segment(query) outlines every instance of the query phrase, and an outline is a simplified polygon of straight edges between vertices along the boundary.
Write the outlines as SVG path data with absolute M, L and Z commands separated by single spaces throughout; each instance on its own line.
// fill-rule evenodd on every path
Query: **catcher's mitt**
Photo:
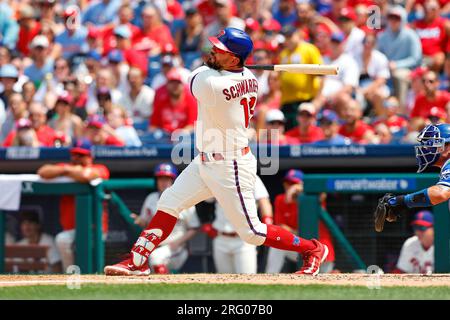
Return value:
M 396 206 L 389 204 L 388 200 L 396 196 L 390 193 L 386 193 L 383 197 L 378 200 L 378 204 L 374 213 L 375 231 L 379 232 L 383 231 L 385 221 L 391 222 L 395 222 L 401 215 L 401 213 L 406 209 L 401 205 Z

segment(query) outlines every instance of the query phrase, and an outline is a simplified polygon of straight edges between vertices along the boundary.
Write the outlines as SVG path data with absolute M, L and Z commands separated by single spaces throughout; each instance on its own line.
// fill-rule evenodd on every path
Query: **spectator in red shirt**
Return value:
M 418 67 L 412 71 L 410 75 L 411 81 L 411 85 L 409 90 L 407 94 L 406 105 L 401 106 L 401 113 L 406 114 L 410 114 L 414 106 L 416 98 L 420 95 L 424 93 L 425 89 L 424 88 L 424 84 L 422 80 L 423 75 L 429 70 L 423 67 Z
M 439 71 L 441 70 L 444 63 L 446 42 L 450 34 L 450 21 L 440 16 L 440 6 L 438 1 L 434 0 L 427 0 L 424 7 L 425 15 L 423 19 L 416 21 L 413 25 L 421 41 L 424 61 L 432 70 Z
M 393 95 L 383 102 L 385 115 L 375 121 L 373 124 L 374 127 L 381 123 L 386 125 L 389 129 L 390 132 L 394 134 L 406 128 L 408 124 L 407 120 L 403 117 L 399 115 L 399 111 L 400 107 L 398 99 Z
M 131 39 L 136 37 L 141 30 L 136 26 L 131 23 L 134 17 L 134 13 L 132 8 L 131 8 L 130 4 L 126 3 L 121 5 L 118 11 L 118 21 L 115 23 L 111 23 L 106 26 L 101 32 L 100 36 L 98 37 L 103 39 L 103 51 L 105 54 L 107 53 L 116 46 L 114 34 L 114 29 L 118 26 L 124 26 L 128 28 L 131 34 Z M 89 39 L 89 33 L 88 36 Z
M 284 133 L 286 120 L 283 113 L 277 109 L 270 109 L 265 115 L 265 120 L 266 128 L 259 131 L 259 143 L 267 144 L 280 145 L 290 145 L 297 144 L 300 142 L 295 138 L 286 136 Z
M 320 20 L 319 15 L 317 15 L 311 2 L 303 1 L 305 2 L 298 2 L 296 7 L 297 19 L 296 25 L 298 29 L 303 31 L 303 39 L 309 42 L 314 35 L 315 25 L 315 20 Z
M 30 5 L 24 4 L 21 8 L 19 12 L 19 16 L 18 21 L 20 26 L 18 40 L 16 45 L 16 49 L 24 55 L 28 56 L 30 52 L 29 46 L 32 40 L 40 31 L 41 27 L 40 23 L 36 21 L 36 14 L 34 10 Z
M 422 78 L 424 86 L 425 92 L 417 96 L 414 105 L 413 109 L 410 116 L 412 118 L 417 117 L 421 117 L 425 119 L 429 116 L 431 107 L 438 107 L 441 111 L 446 112 L 446 107 L 450 100 L 450 93 L 448 92 L 438 90 L 439 86 L 439 83 L 437 75 L 434 71 L 429 71 L 424 74 Z
M 320 53 L 324 59 L 331 60 L 331 40 L 332 30 L 325 24 L 320 23 L 315 26 L 315 28 L 313 44 L 319 49 Z
M 217 1 L 218 0 L 202 0 L 198 2 L 197 8 L 198 10 L 203 19 L 204 24 L 205 26 L 215 21 L 217 17 L 216 14 L 216 9 L 215 5 Z M 237 8 L 233 1 L 229 1 L 231 6 L 232 14 L 235 15 L 237 14 Z
M 53 129 L 46 125 L 47 117 L 45 108 L 40 103 L 32 102 L 29 108 L 29 116 L 31 121 L 27 121 L 26 123 L 29 128 L 33 129 L 36 136 L 38 142 L 38 146 L 47 147 L 53 147 L 55 139 L 55 132 Z M 9 133 L 5 140 L 3 144 L 4 147 L 8 147 L 14 144 L 14 142 L 16 139 L 18 131 L 14 130 Z
M 147 51 L 143 50 L 144 51 L 140 50 L 136 47 L 132 46 L 132 42 L 131 37 L 132 36 L 131 32 L 127 26 L 122 26 L 122 25 L 115 28 L 114 31 L 115 40 L 116 44 L 116 48 L 122 52 L 124 59 L 130 67 L 136 67 L 140 69 L 143 73 L 143 74 L 147 75 L 148 67 L 148 62 Z
M 315 106 L 311 103 L 305 102 L 300 104 L 298 109 L 297 118 L 298 126 L 286 132 L 286 136 L 288 137 L 297 139 L 299 143 L 304 144 L 311 143 L 315 142 L 324 138 L 322 129 L 315 125 L 316 121 L 316 111 Z
M 9 136 L 13 136 L 13 138 L 10 142 L 8 146 L 12 146 L 35 147 L 39 147 L 40 144 L 35 131 L 32 126 L 31 121 L 27 118 L 21 118 L 15 122 L 15 130 L 11 131 L 7 138 L 7 140 Z M 5 140 L 4 146 L 6 147 L 5 143 L 9 142 Z
M 108 125 L 102 116 L 94 115 L 88 118 L 85 129 L 85 138 L 93 145 L 114 146 L 118 147 L 122 147 L 126 144 L 117 136 L 113 128 Z
M 141 50 L 146 52 L 150 55 L 159 54 L 161 47 L 166 43 L 171 43 L 175 46 L 175 43 L 168 27 L 163 23 L 160 15 L 157 9 L 153 6 L 149 5 L 143 9 L 141 16 L 142 16 L 142 27 L 136 36 L 133 40 L 133 47 L 137 50 Z
M 49 126 L 53 128 L 58 134 L 62 134 L 65 138 L 65 146 L 71 145 L 73 141 L 80 138 L 82 134 L 83 128 L 83 123 L 80 117 L 73 113 L 73 98 L 68 92 L 64 91 L 57 99 L 55 103 L 54 107 L 52 111 L 53 115 L 49 120 Z
M 68 177 L 79 183 L 89 183 L 96 178 L 109 179 L 110 173 L 107 167 L 103 165 L 93 163 L 93 156 L 91 152 L 91 144 L 84 140 L 79 140 L 75 147 L 70 150 L 71 162 L 69 163 L 47 164 L 38 169 L 37 174 L 44 179 L 53 179 L 59 177 Z M 66 195 L 61 197 L 60 202 L 60 223 L 63 231 L 56 236 L 56 244 L 61 255 L 64 271 L 69 266 L 74 264 L 74 257 L 75 223 L 75 197 L 72 195 Z M 103 232 L 106 233 L 108 228 L 108 219 L 106 210 L 103 211 Z
M 339 22 L 339 18 L 341 14 L 341 10 L 346 7 L 347 7 L 347 0 L 338 0 L 336 1 L 331 1 L 331 10 L 327 13 L 324 16 L 329 19 L 336 24 L 340 23 Z
M 378 143 L 377 138 L 372 128 L 362 120 L 362 110 L 360 105 L 356 100 L 350 99 L 347 103 L 343 104 L 345 106 L 342 113 L 343 113 L 342 117 L 345 123 L 341 125 L 339 132 L 342 135 L 351 139 L 353 143 L 363 144 L 372 143 Z
M 150 119 L 150 130 L 162 129 L 170 133 L 179 129 L 189 132 L 193 131 L 193 127 L 197 114 L 197 105 L 195 100 L 191 94 L 188 86 L 183 84 L 181 75 L 176 69 L 172 69 L 167 75 L 168 82 L 156 91 L 153 109 L 153 113 Z
M 100 54 L 104 55 L 107 52 L 105 48 L 106 47 L 111 48 L 107 45 L 106 41 L 112 41 L 115 47 L 115 45 L 113 33 L 113 29 L 108 37 L 103 33 L 101 29 L 95 26 L 89 26 L 88 31 L 86 38 L 86 42 L 88 46 L 88 51 L 95 51 Z
M 298 234 L 298 217 L 299 213 L 298 206 L 298 197 L 303 191 L 303 172 L 300 170 L 291 169 L 286 174 L 283 181 L 283 187 L 285 192 L 276 196 L 274 206 L 274 224 L 278 225 L 294 234 Z M 282 269 L 286 257 L 293 262 L 297 260 L 298 253 L 271 248 L 269 248 L 267 263 L 265 273 L 279 273 Z M 320 220 L 319 225 L 319 241 L 327 245 L 329 250 L 329 254 L 325 263 L 321 265 L 320 273 L 327 273 L 333 270 L 335 258 L 334 248 L 330 232 L 326 226 Z

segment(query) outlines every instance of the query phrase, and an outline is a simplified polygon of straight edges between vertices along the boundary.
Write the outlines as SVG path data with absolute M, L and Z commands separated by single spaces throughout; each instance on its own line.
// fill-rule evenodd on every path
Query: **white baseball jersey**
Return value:
M 222 207 L 216 201 L 215 206 L 215 219 L 213 223 L 213 227 L 217 230 L 222 232 L 229 233 L 235 232 L 235 229 L 228 219 L 227 219 L 224 211 Z M 257 201 L 264 198 L 269 198 L 269 194 L 264 184 L 258 175 L 256 177 L 254 193 L 255 199 Z
M 198 118 L 195 126 L 196 142 L 196 146 L 199 151 L 208 153 L 215 152 L 227 152 L 236 151 L 248 146 L 248 141 L 247 132 L 257 99 L 258 89 L 258 82 L 252 72 L 246 68 L 239 72 L 219 71 L 210 68 L 206 66 L 202 66 L 193 71 L 189 80 L 191 92 L 198 101 Z
M 160 245 L 162 246 L 169 243 L 175 241 L 180 238 L 185 234 L 188 229 L 198 228 L 200 227 L 200 223 L 194 206 L 180 212 L 178 220 L 172 232 Z M 145 200 L 141 210 L 140 216 L 144 221 L 149 222 L 155 214 L 157 210 L 157 203 L 160 197 L 160 192 L 153 192 L 148 195 Z
M 397 268 L 407 273 L 417 273 L 426 274 L 434 271 L 434 246 L 432 246 L 427 250 L 424 249 L 417 236 L 413 236 L 406 240 L 402 247 L 397 265 Z

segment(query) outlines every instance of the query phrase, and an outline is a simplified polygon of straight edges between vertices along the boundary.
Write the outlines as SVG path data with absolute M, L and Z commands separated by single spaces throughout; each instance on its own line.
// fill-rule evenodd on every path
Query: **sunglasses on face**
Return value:
M 304 116 L 302 117 L 306 117 L 310 118 L 314 116 L 308 112 L 304 111 L 300 111 L 302 112 L 297 113 L 297 116 L 301 117 Z
M 402 19 L 398 16 L 394 15 L 388 15 L 388 20 L 399 21 Z
M 30 113 L 30 118 L 37 117 L 41 117 L 46 115 L 42 113 L 41 113 Z
M 253 56 L 253 60 L 258 61 L 260 61 L 266 59 L 266 56 L 255 56 L 257 55 Z
M 319 120 L 319 125 L 322 126 L 330 126 L 334 123 L 332 121 L 328 120 L 321 120 L 320 122 Z
M 426 83 L 435 83 L 436 81 L 436 79 L 424 79 L 423 81 Z
M 416 225 L 417 226 L 413 226 L 413 230 L 415 231 L 419 231 L 422 232 L 426 231 L 429 227 L 424 226 L 420 226 Z
M 61 65 L 59 66 L 55 66 L 55 70 L 62 70 L 67 68 L 67 66 L 65 65 Z
M 284 122 L 280 121 L 279 121 L 272 121 L 267 123 L 270 125 L 281 125 L 279 126 L 284 125 Z

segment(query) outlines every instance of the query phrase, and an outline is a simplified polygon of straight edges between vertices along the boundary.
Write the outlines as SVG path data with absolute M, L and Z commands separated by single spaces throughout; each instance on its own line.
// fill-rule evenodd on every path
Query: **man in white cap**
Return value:
M 282 145 L 297 144 L 298 140 L 294 138 L 285 135 L 285 126 L 286 120 L 283 113 L 277 109 L 271 109 L 266 113 L 265 117 L 266 129 L 260 131 L 259 143 L 264 143 L 276 145 Z
M 297 139 L 298 143 L 304 144 L 307 143 L 312 143 L 322 139 L 324 137 L 322 129 L 316 126 L 316 108 L 312 103 L 304 102 L 299 105 L 298 109 L 297 118 L 298 126 L 290 130 L 286 134 L 286 136 Z
M 216 20 L 207 26 L 204 33 L 205 39 L 204 43 L 209 43 L 208 37 L 217 35 L 221 30 L 227 27 L 232 27 L 243 30 L 245 29 L 245 21 L 237 17 L 233 16 L 232 9 L 232 0 L 214 0 L 214 5 L 216 16 Z
M 46 36 L 42 35 L 37 35 L 32 41 L 30 45 L 30 49 L 31 57 L 33 60 L 33 64 L 32 64 L 24 70 L 24 74 L 34 83 L 37 88 L 40 84 L 43 79 L 47 73 L 53 73 L 53 69 L 54 61 L 48 54 L 49 42 Z

